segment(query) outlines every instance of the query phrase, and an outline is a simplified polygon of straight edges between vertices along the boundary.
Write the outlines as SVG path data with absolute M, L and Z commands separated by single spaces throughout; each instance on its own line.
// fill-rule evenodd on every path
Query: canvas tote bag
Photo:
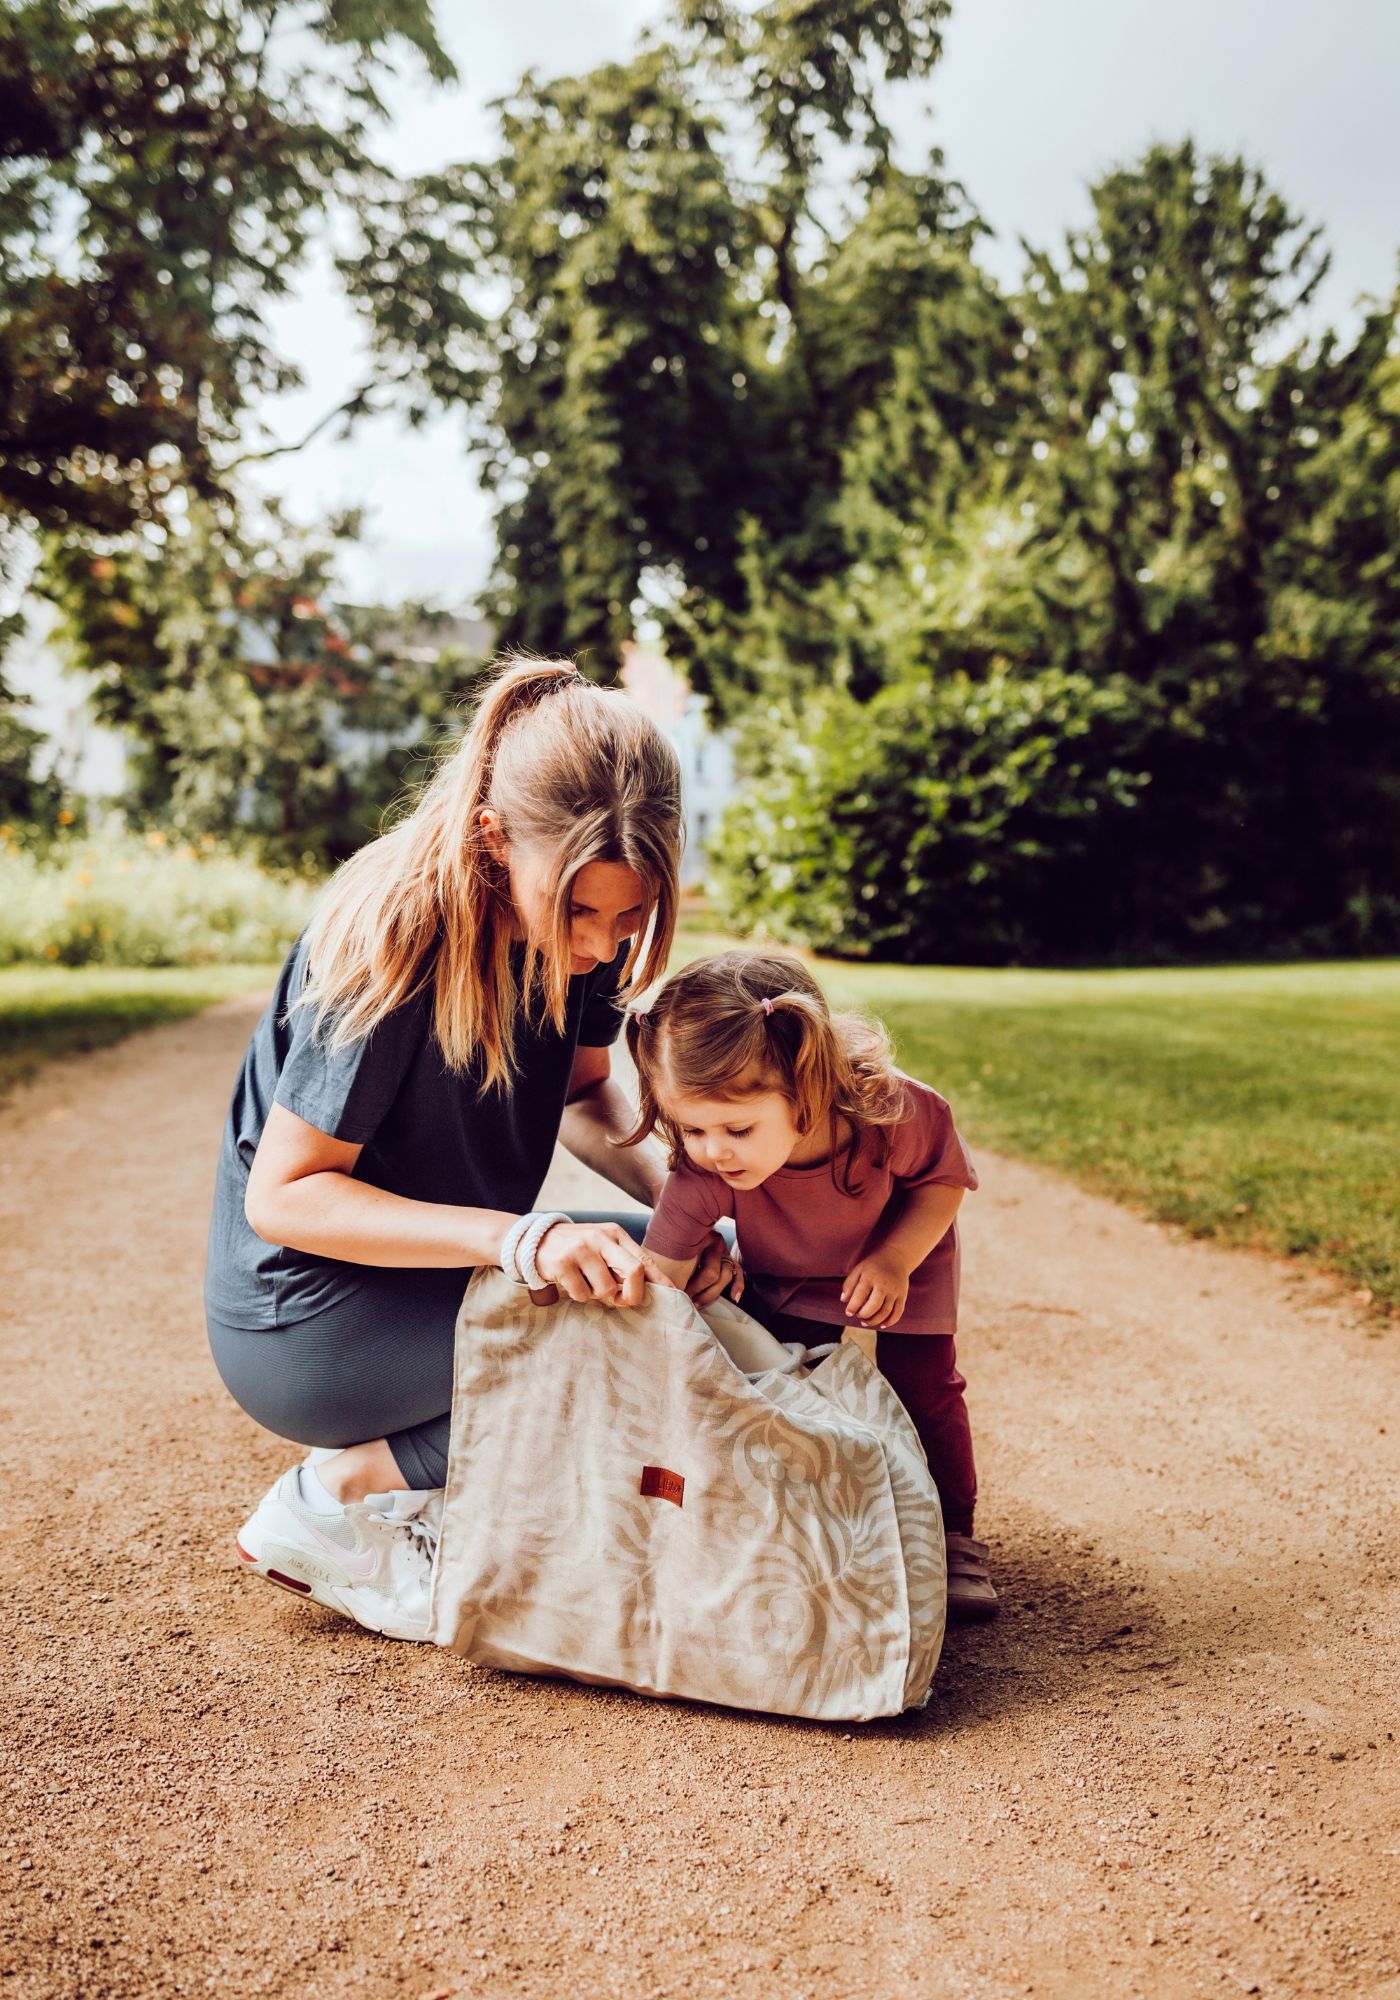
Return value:
M 638 1310 L 569 1302 L 540 1304 L 503 1273 L 483 1267 L 469 1283 L 458 1325 L 449 1463 L 433 1588 L 431 1637 L 480 1664 L 828 1721 L 883 1717 L 926 1702 L 942 1643 L 947 1593 L 939 1500 L 910 1420 L 887 1383 L 857 1346 L 846 1342 L 813 1366 L 727 1301 L 699 1313 L 683 1292 L 650 1286 Z

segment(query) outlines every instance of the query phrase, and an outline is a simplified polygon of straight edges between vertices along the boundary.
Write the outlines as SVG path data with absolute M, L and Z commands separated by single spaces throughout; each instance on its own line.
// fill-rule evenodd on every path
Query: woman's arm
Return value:
M 266 1241 L 315 1255 L 384 1268 L 453 1268 L 498 1263 L 504 1236 L 517 1218 L 509 1212 L 412 1200 L 351 1177 L 362 1147 L 327 1136 L 282 1105 L 273 1104 L 258 1145 L 245 1193 L 245 1215 L 252 1229 Z
M 567 1102 L 560 1128 L 560 1141 L 581 1162 L 641 1202 L 654 1208 L 666 1177 L 666 1161 L 660 1146 L 650 1138 L 629 1149 L 608 1142 L 622 1137 L 636 1124 L 636 1111 L 612 1076 L 609 1048 L 580 1046 L 576 1049 Z M 742 1267 L 724 1239 L 715 1231 L 700 1254 L 686 1262 L 661 1258 L 648 1249 L 646 1256 L 676 1288 L 687 1290 L 696 1306 L 706 1306 L 728 1288 L 737 1300 L 743 1289 Z
M 499 1264 L 504 1237 L 517 1217 L 510 1212 L 413 1200 L 351 1178 L 361 1147 L 331 1138 L 281 1105 L 273 1105 L 258 1146 L 245 1195 L 245 1215 L 251 1227 L 265 1240 L 316 1255 L 385 1268 L 452 1268 Z M 548 1231 L 535 1257 L 540 1275 L 575 1300 L 636 1307 L 644 1300 L 648 1261 L 624 1230 L 614 1224 L 559 1223 Z
M 575 1052 L 566 1105 L 559 1130 L 560 1141 L 576 1159 L 648 1207 L 654 1206 L 666 1173 L 665 1160 L 658 1144 L 650 1138 L 629 1149 L 608 1142 L 622 1138 L 636 1124 L 636 1111 L 617 1082 L 611 1078 L 610 1052 L 607 1047 L 578 1047 Z

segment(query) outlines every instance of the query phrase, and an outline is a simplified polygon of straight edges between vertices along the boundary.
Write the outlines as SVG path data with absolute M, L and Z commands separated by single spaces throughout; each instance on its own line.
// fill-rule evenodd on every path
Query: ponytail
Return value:
M 315 1030 L 333 1049 L 351 1044 L 431 982 L 435 1035 L 451 1070 L 479 1069 L 481 1091 L 506 1089 L 516 1073 L 515 1031 L 518 1014 L 564 1031 L 569 983 L 569 896 L 574 877 L 593 861 L 622 861 L 638 874 L 653 915 L 641 976 L 648 983 L 663 971 L 674 931 L 681 836 L 679 770 L 671 747 L 627 694 L 588 682 L 569 661 L 507 661 L 491 676 L 478 700 L 471 724 L 400 823 L 363 848 L 336 873 L 308 931 L 308 981 L 298 1003 L 313 1008 Z M 498 814 L 508 843 L 547 858 L 553 919 L 545 936 L 528 938 L 520 982 L 511 957 L 513 907 L 507 871 L 493 859 L 479 819 L 487 804 Z M 624 980 L 634 971 L 648 931 L 644 924 L 625 961 Z

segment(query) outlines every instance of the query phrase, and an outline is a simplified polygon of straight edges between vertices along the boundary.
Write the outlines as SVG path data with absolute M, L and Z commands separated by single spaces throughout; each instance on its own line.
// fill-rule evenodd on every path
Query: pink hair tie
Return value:
M 771 1016 L 773 1012 L 773 1005 L 771 1000 L 768 996 L 763 996 L 760 1003 L 766 1016 Z

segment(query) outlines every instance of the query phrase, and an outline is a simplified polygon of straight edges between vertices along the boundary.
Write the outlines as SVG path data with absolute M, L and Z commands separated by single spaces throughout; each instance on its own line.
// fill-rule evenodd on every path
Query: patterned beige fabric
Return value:
M 788 1352 L 746 1315 L 726 1304 L 701 1317 L 682 1293 L 652 1288 L 638 1311 L 560 1303 L 541 1308 L 499 1271 L 481 1270 L 469 1284 L 458 1329 L 449 1470 L 433 1595 L 433 1636 L 478 1663 L 830 1721 L 890 1715 L 925 1701 L 943 1638 L 946 1581 L 940 1506 L 910 1421 L 883 1378 L 851 1343 L 809 1371 L 746 1376 L 741 1370 L 791 1361 Z

